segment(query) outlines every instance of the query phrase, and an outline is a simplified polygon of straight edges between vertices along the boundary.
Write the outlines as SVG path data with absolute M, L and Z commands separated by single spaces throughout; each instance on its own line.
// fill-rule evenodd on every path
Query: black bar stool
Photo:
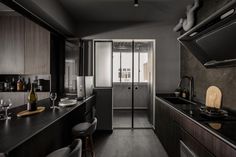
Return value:
M 80 123 L 76 125 L 72 128 L 72 133 L 75 139 L 76 138 L 82 138 L 83 140 L 83 142 L 84 146 L 85 146 L 83 151 L 85 152 L 85 157 L 88 150 L 88 152 L 90 152 L 92 157 L 95 157 L 94 146 L 93 140 L 92 136 L 96 129 L 97 125 L 97 118 L 95 117 L 92 123 L 86 122 Z
M 72 144 L 68 146 L 54 151 L 45 157 L 81 157 L 82 155 L 82 143 L 81 139 L 75 139 Z

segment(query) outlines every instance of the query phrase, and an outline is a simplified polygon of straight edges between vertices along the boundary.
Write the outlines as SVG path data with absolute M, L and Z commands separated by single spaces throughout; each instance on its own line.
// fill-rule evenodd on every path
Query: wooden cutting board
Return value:
M 22 111 L 17 114 L 17 117 L 21 117 L 28 116 L 32 115 L 37 114 L 44 111 L 45 109 L 45 107 L 40 106 L 36 108 L 38 109 L 34 111 L 30 111 L 26 110 Z
M 207 90 L 206 95 L 206 103 L 205 103 L 207 107 L 217 108 L 220 109 L 221 105 L 222 95 L 221 91 L 218 87 L 214 86 L 210 86 Z

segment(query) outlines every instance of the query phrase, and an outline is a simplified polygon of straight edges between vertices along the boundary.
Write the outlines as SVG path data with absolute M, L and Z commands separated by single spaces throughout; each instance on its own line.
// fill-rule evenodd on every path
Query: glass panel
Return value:
M 95 42 L 95 78 L 95 83 L 96 87 L 111 87 L 112 85 L 112 42 L 97 42 L 99 41 Z
M 113 82 L 120 82 L 120 77 L 121 73 L 120 69 L 121 71 L 120 66 L 120 57 L 121 57 L 120 53 L 114 52 L 113 53 Z
M 136 52 L 134 54 L 134 82 L 139 82 L 139 77 L 138 79 L 139 75 L 139 54 L 140 53 Z
M 113 76 L 117 78 L 116 79 L 113 78 L 114 82 L 113 83 L 113 125 L 114 128 L 131 128 L 132 126 L 132 42 L 125 40 L 127 41 L 118 41 L 114 42 L 113 51 L 114 49 L 113 56 L 113 67 L 114 65 Z M 118 78 L 122 80 L 119 82 L 120 80 L 116 82 L 114 81 L 119 79 Z M 120 69 L 121 67 L 121 71 L 117 70 Z M 120 77 L 118 76 L 120 72 Z M 118 59 L 120 56 L 120 60 Z
M 121 82 L 132 82 L 132 53 L 130 52 L 131 53 L 127 52 L 123 52 L 125 53 L 121 53 Z
M 78 46 L 72 43 L 67 42 L 66 44 L 65 51 L 66 51 L 65 56 L 65 77 L 64 82 L 65 92 L 68 93 L 76 93 L 77 89 L 76 86 L 76 76 L 78 75 L 79 59 L 79 55 L 78 57 L 79 50 Z
M 135 64 L 135 65 L 134 69 L 138 69 L 139 81 L 134 83 L 134 128 L 151 128 L 151 125 L 149 120 L 150 112 L 150 107 L 151 109 L 149 97 L 150 99 L 150 93 L 149 89 L 150 85 L 148 81 L 150 68 L 150 63 L 148 59 L 148 53 L 150 53 L 150 45 L 148 42 L 142 41 L 137 41 L 139 42 L 135 42 L 135 52 L 138 52 L 139 54 L 138 64 Z
M 148 72 L 148 53 L 140 53 L 140 82 L 148 82 L 148 78 L 149 80 L 148 75 L 149 75 Z

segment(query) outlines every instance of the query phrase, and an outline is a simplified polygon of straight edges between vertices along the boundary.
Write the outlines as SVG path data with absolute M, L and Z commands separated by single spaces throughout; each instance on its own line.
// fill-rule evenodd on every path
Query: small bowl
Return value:
M 180 96 L 180 92 L 174 92 L 175 96 L 178 97 Z

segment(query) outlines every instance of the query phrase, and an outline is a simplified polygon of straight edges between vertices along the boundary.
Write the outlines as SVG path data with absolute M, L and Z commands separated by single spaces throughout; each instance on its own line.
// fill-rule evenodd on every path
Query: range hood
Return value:
M 178 38 L 181 44 L 191 52 L 206 68 L 210 68 L 229 67 L 236 66 L 236 0 L 232 0 L 226 4 L 226 5 L 203 21 L 187 32 Z

